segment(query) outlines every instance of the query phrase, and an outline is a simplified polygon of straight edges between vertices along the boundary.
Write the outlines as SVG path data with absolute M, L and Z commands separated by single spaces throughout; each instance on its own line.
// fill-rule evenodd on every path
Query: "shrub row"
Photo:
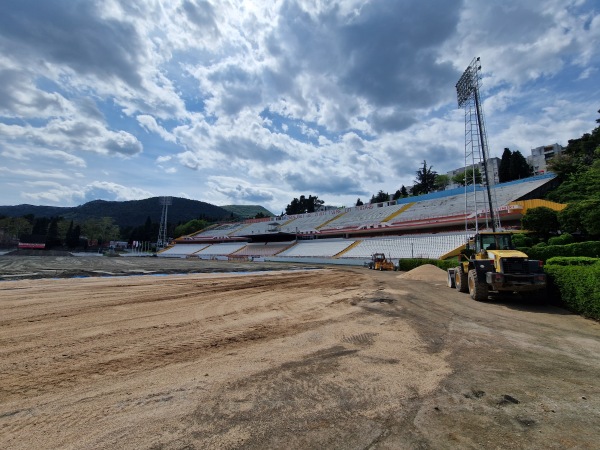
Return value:
M 549 265 L 572 266 L 582 266 L 591 265 L 600 262 L 600 258 L 584 257 L 554 257 L 547 260 L 545 264 Z
M 548 238 L 548 245 L 565 245 L 570 244 L 574 242 L 574 239 L 572 235 L 568 233 L 565 233 L 559 236 Z
M 549 245 L 545 246 L 539 245 L 532 247 L 520 247 L 519 250 L 527 254 L 530 259 L 536 259 L 545 261 L 551 258 L 560 256 L 567 257 L 580 256 L 593 257 L 597 258 L 600 257 L 600 241 L 589 241 L 587 242 L 583 242 L 564 245 Z
M 567 308 L 575 312 L 600 321 L 600 282 L 600 263 L 582 266 L 549 264 L 544 267 L 545 271 L 548 276 L 549 286 L 552 291 L 558 291 L 562 301 Z
M 425 264 L 431 264 L 436 266 L 444 270 L 458 266 L 458 261 L 455 259 L 446 260 L 442 260 L 422 258 L 408 258 L 406 259 L 399 259 L 399 265 L 398 269 L 401 271 L 408 271 Z

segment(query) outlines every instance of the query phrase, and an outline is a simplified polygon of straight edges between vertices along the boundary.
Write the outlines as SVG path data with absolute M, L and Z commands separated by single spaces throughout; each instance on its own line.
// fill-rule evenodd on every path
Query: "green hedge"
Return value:
M 573 266 L 582 266 L 591 265 L 596 263 L 600 261 L 600 258 L 582 257 L 552 257 L 544 263 L 548 265 Z
M 408 271 L 425 264 L 431 264 L 436 266 L 444 270 L 455 267 L 458 265 L 457 259 L 443 260 L 432 259 L 422 258 L 409 258 L 405 259 L 399 259 L 399 271 Z
M 543 267 L 548 276 L 549 286 L 551 291 L 558 292 L 562 301 L 567 308 L 575 312 L 600 321 L 600 282 L 600 263 L 596 263 L 591 265 L 582 266 L 550 264 Z
M 574 242 L 574 239 L 572 235 L 568 233 L 565 233 L 559 236 L 548 238 L 548 245 L 565 245 L 570 244 Z
M 518 250 L 527 254 L 530 259 L 536 259 L 546 261 L 551 258 L 560 256 L 565 257 L 583 256 L 596 258 L 600 257 L 600 241 L 590 241 L 586 242 L 576 243 L 565 245 L 552 245 L 528 247 L 519 247 Z

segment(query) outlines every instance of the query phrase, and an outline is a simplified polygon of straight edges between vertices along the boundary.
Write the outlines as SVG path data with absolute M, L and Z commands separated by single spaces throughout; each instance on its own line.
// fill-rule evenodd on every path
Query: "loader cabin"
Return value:
M 481 233 L 475 237 L 475 252 L 478 253 L 489 250 L 513 250 L 514 246 L 512 242 L 512 235 L 509 233 Z

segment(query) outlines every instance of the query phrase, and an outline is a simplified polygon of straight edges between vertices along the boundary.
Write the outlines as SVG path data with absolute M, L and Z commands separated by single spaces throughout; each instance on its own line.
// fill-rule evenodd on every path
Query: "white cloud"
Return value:
M 243 204 L 261 204 L 270 203 L 275 197 L 276 189 L 266 185 L 257 185 L 238 180 L 232 177 L 220 176 L 209 177 L 208 184 L 215 192 L 221 196 L 220 204 L 240 203 Z
M 46 148 L 67 150 L 71 152 L 81 151 L 107 155 L 117 155 L 123 157 L 129 157 L 141 152 L 143 147 L 136 137 L 129 133 L 121 130 L 116 132 L 109 130 L 102 124 L 88 120 L 62 119 L 52 119 L 42 126 L 20 125 L 7 125 L 0 123 L 0 133 L 4 137 L 0 138 L 0 143 L 4 142 L 6 147 L 13 142 L 18 142 L 32 147 L 41 146 Z
M 61 150 L 55 150 L 38 147 L 34 148 L 16 145 L 3 149 L 0 153 L 1 157 L 22 161 L 39 162 L 44 159 L 59 161 L 69 166 L 84 168 L 86 167 L 86 163 L 84 159 Z
M 152 192 L 143 189 L 102 181 L 95 181 L 84 185 L 63 183 L 56 181 L 49 181 L 48 178 L 53 178 L 51 174 L 40 174 L 40 178 L 46 178 L 45 180 L 33 181 L 26 181 L 24 184 L 24 189 L 21 193 L 21 197 L 29 201 L 41 202 L 61 206 L 66 206 L 74 204 L 78 204 L 98 199 L 119 201 L 136 200 L 152 197 Z M 53 177 L 61 180 L 68 181 L 63 177 Z
M 84 186 L 82 190 L 82 197 L 87 201 L 98 199 L 104 199 L 120 201 L 137 200 L 152 197 L 153 193 L 144 189 L 128 186 L 121 185 L 116 183 L 103 181 L 95 181 Z
M 73 187 L 66 186 L 59 183 L 51 182 L 25 182 L 26 187 L 35 189 L 35 192 L 22 192 L 21 196 L 25 199 L 29 201 L 48 204 L 55 204 L 61 206 L 69 205 L 76 199 L 80 197 L 79 192 Z
M 456 109 L 454 84 L 473 56 L 481 56 L 484 77 L 483 94 L 489 140 L 494 153 L 513 146 L 527 153 L 528 148 L 577 137 L 594 127 L 600 56 L 600 15 L 592 1 L 568 0 L 481 2 L 366 2 L 361 0 L 253 1 L 150 0 L 70 2 L 23 0 L 5 5 L 0 21 L 0 154 L 5 168 L 0 186 L 0 203 L 14 203 L 22 194 L 32 201 L 71 203 L 91 198 L 122 199 L 147 195 L 156 189 L 216 203 L 263 202 L 275 212 L 300 194 L 318 195 L 329 203 L 347 204 L 382 190 L 391 192 L 414 181 L 414 173 L 425 158 L 440 173 L 460 166 L 464 149 L 463 113 Z M 25 183 L 45 180 L 58 184 L 45 186 Z
M 20 176 L 37 179 L 41 178 L 48 179 L 58 179 L 67 180 L 71 178 L 70 174 L 61 171 L 55 170 L 51 170 L 43 171 L 35 169 L 15 169 L 7 167 L 0 167 L 0 171 L 10 175 L 11 177 Z
M 157 134 L 166 141 L 172 142 L 176 141 L 175 137 L 158 124 L 155 118 L 149 115 L 139 115 L 136 117 L 138 121 L 146 130 Z

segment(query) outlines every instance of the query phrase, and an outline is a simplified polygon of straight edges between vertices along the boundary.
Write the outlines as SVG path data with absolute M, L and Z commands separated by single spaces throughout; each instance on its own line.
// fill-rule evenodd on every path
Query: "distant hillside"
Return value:
M 159 196 L 148 199 L 118 202 L 120 201 L 113 201 L 95 200 L 76 207 L 60 207 L 27 205 L 5 206 L 0 206 L 0 216 L 19 217 L 29 214 L 39 217 L 61 216 L 68 220 L 73 220 L 80 223 L 91 218 L 112 217 L 120 227 L 144 225 L 148 215 L 153 222 L 160 222 L 162 211 L 162 207 L 159 202 Z M 168 222 L 172 224 L 184 223 L 193 219 L 202 218 L 213 220 L 231 219 L 231 211 L 205 202 L 174 197 L 172 200 L 173 204 L 168 207 Z
M 271 217 L 275 215 L 262 206 L 258 205 L 226 205 L 220 207 L 233 213 L 234 215 L 243 219 L 254 218 L 257 214 L 261 213 L 266 216 Z

